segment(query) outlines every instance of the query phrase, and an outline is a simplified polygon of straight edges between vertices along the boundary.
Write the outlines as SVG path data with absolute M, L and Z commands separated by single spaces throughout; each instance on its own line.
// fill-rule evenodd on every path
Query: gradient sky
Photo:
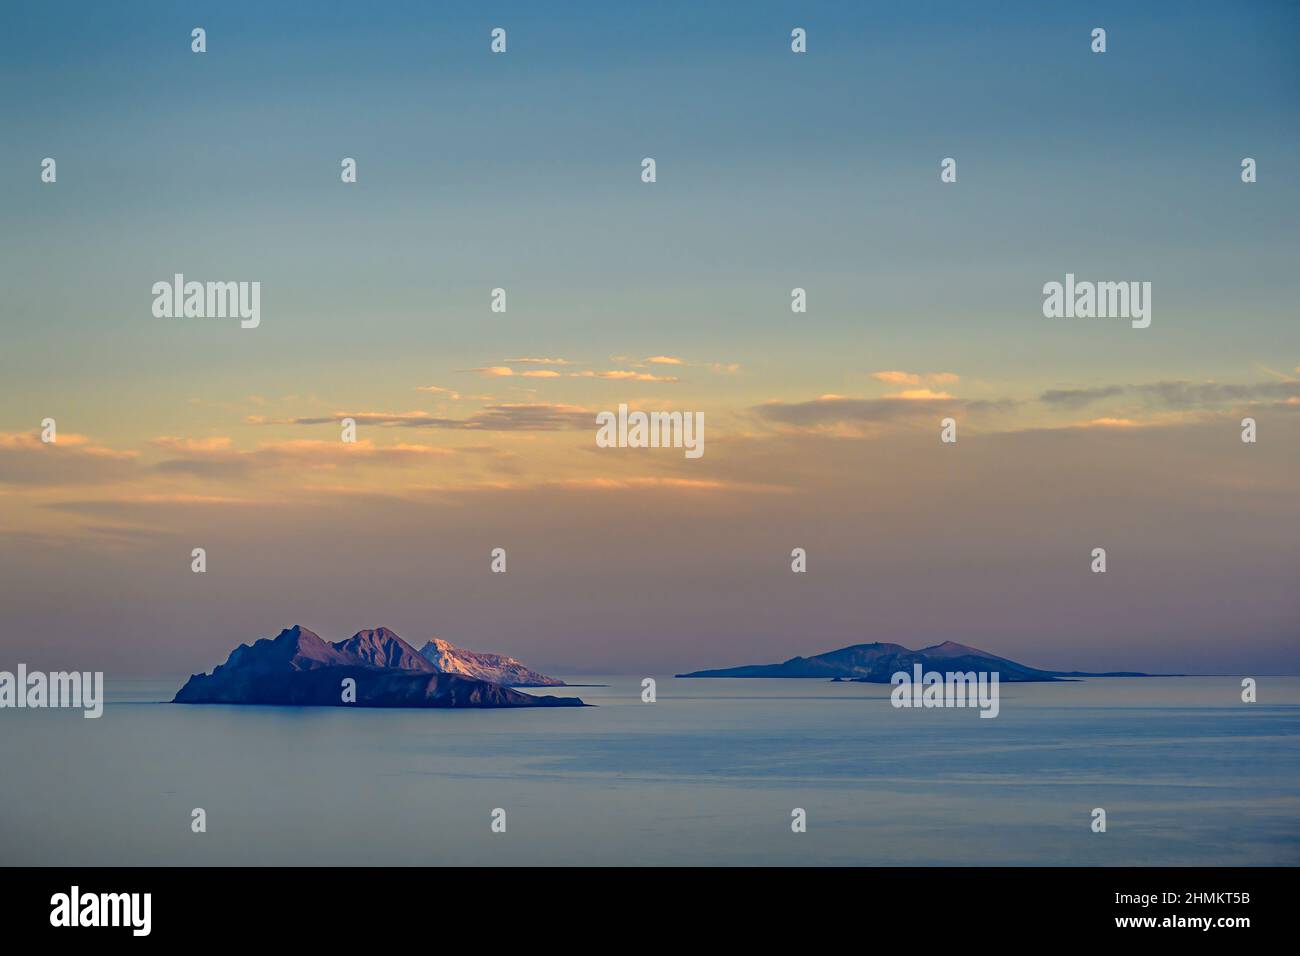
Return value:
M 384 624 L 418 645 L 432 635 L 557 671 L 662 673 L 807 655 L 857 641 L 964 642 L 1041 667 L 1300 673 L 1300 183 L 1300 8 L 1287 3 L 1024 4 L 383 4 L 39 4 L 0 9 L 0 316 L 0 665 L 96 668 L 132 675 L 208 670 L 235 645 L 300 622 L 332 640 Z M 706 455 L 594 447 L 594 413 L 619 405 L 705 411 Z M 236 320 L 153 318 L 151 285 L 178 272 L 197 280 L 260 280 L 262 327 L 241 331 Z M 1111 319 L 1044 319 L 1041 287 L 1070 271 L 1082 279 L 1151 281 L 1154 310 L 1150 329 Z M 939 445 L 938 420 L 959 419 L 959 444 Z M 342 415 L 361 421 L 357 446 L 338 441 Z M 488 573 L 488 551 L 507 547 L 509 573 Z M 506 56 L 487 52 L 493 26 L 510 31 Z M 791 27 L 808 29 L 809 54 L 789 53 Z M 789 573 L 793 546 L 809 549 L 809 574 Z M 1259 420 L 1259 443 L 1239 442 L 1243 414 Z M 1089 552 L 1107 547 L 1109 573 L 1089 574 Z M 58 446 L 36 439 L 44 417 L 58 420 Z M 343 156 L 358 159 L 359 183 L 339 183 Z M 790 313 L 791 287 L 808 289 L 808 314 Z M 208 29 L 208 54 L 189 52 L 192 27 Z M 1259 182 L 1240 183 L 1241 157 L 1258 160 Z M 1089 52 L 1092 27 L 1108 29 L 1108 53 Z M 938 182 L 944 156 L 958 159 L 958 183 Z M 38 181 L 43 157 L 57 158 L 58 184 Z M 509 312 L 488 311 L 494 286 L 508 289 Z M 639 182 L 643 156 L 656 157 L 658 183 Z M 202 546 L 210 571 L 192 575 L 189 549 Z

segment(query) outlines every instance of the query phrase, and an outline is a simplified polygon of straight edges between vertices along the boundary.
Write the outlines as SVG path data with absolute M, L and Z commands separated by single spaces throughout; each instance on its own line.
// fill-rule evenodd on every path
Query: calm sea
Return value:
M 1000 717 L 980 720 L 975 710 L 894 710 L 886 687 L 805 680 L 658 680 L 658 702 L 640 702 L 640 677 L 569 678 L 608 686 L 556 690 L 599 705 L 593 708 L 480 711 L 317 709 L 166 705 L 183 680 L 109 683 L 109 704 L 99 721 L 72 711 L 0 711 L 0 864 L 130 865 L 135 864 L 932 864 L 1237 865 L 1300 864 L 1300 678 L 1260 678 L 1257 704 L 1240 702 L 1240 678 L 1103 679 L 1048 685 L 1003 685 Z M 791 809 L 807 811 L 807 833 L 791 833 Z M 494 808 L 506 810 L 506 833 L 492 833 L 489 824 Z M 1107 833 L 1091 832 L 1092 809 L 1106 809 Z M 191 833 L 192 809 L 206 810 L 207 833 Z

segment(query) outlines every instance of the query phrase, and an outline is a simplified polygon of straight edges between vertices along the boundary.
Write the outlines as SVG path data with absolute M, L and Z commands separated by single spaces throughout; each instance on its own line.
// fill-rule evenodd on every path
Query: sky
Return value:
M 915 647 L 951 639 L 1045 668 L 1300 674 L 1300 325 L 1297 304 L 1300 9 L 1290 3 L 998 4 L 293 4 L 7 4 L 0 16 L 0 662 L 146 676 L 208 670 L 236 645 L 299 623 L 334 641 L 383 624 L 418 646 L 432 635 L 562 673 L 657 673 L 776 660 L 879 639 Z M 595 414 L 619 407 L 704 412 L 705 453 L 595 446 Z M 153 316 L 151 287 L 179 272 L 191 279 L 261 282 L 261 323 Z M 1079 279 L 1151 282 L 1152 323 L 1043 317 L 1043 283 Z M 943 417 L 958 421 L 956 444 L 938 441 Z M 507 29 L 507 53 L 490 53 L 490 30 Z M 807 29 L 808 53 L 790 52 L 792 28 Z M 791 573 L 792 548 L 808 550 L 808 573 Z M 507 549 L 508 573 L 488 569 L 494 547 Z M 207 29 L 207 53 L 190 52 L 193 27 Z M 357 183 L 340 182 L 342 158 L 357 160 Z M 1242 157 L 1257 160 L 1258 182 L 1241 182 Z M 357 442 L 340 441 L 342 417 L 358 421 Z M 1107 549 L 1107 573 L 1090 572 L 1093 548 Z M 943 158 L 957 159 L 957 182 L 939 181 Z M 57 159 L 57 182 L 41 182 L 42 158 Z M 507 312 L 490 311 L 491 289 L 507 290 Z M 1244 416 L 1257 420 L 1258 441 L 1240 441 Z M 807 312 L 791 312 L 792 288 L 807 290 Z M 192 548 L 207 550 L 207 572 L 191 572 Z M 58 442 L 39 440 L 44 418 L 56 419 Z M 641 182 L 642 158 L 656 159 L 656 182 Z M 1091 30 L 1101 26 L 1108 50 L 1091 53 Z

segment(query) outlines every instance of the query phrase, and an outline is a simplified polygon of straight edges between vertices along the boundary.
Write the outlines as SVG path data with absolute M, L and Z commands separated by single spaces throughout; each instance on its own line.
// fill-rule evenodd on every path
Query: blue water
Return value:
M 0 711 L 0 863 L 7 864 L 1045 864 L 1300 864 L 1300 678 L 1261 678 L 1258 704 L 1240 702 L 1240 678 L 1101 679 L 1065 684 L 1003 686 L 1000 717 L 980 720 L 975 710 L 895 710 L 884 686 L 805 681 L 658 680 L 658 702 L 640 702 L 640 676 L 569 679 L 610 686 L 555 690 L 584 697 L 595 708 L 476 711 L 320 709 L 168 705 L 180 680 L 109 684 L 109 703 L 98 721 L 71 711 Z M 191 833 L 191 809 L 207 811 L 207 833 Z M 1089 829 L 1095 806 L 1107 810 L 1107 833 Z M 790 831 L 795 806 L 807 810 L 807 833 Z M 506 810 L 506 833 L 489 829 L 493 809 Z

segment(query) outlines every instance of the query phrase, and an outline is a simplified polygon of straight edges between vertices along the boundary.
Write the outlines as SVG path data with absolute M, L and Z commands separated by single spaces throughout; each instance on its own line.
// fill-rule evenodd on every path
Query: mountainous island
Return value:
M 911 673 L 915 664 L 921 664 L 924 671 L 969 671 L 998 672 L 1000 682 L 1050 682 L 1088 677 L 1141 677 L 1154 676 L 1135 672 L 1086 673 L 1049 671 L 1031 667 L 973 648 L 950 641 L 912 651 L 898 644 L 878 642 L 854 645 L 810 657 L 794 657 L 782 663 L 739 666 L 675 675 L 680 678 L 826 678 L 856 682 L 889 684 L 893 674 L 900 671 Z
M 194 674 L 175 696 L 173 703 L 211 703 L 307 706 L 413 707 L 424 708 L 461 707 L 521 707 L 586 706 L 580 698 L 534 696 L 514 690 L 518 686 L 563 686 L 563 682 L 531 670 L 512 658 L 491 654 L 475 654 L 434 638 L 419 652 L 388 628 L 361 631 L 345 640 L 330 644 L 309 629 L 294 625 L 273 638 L 262 638 L 251 645 L 241 644 L 210 674 Z M 355 700 L 344 700 L 344 680 L 353 679 Z

